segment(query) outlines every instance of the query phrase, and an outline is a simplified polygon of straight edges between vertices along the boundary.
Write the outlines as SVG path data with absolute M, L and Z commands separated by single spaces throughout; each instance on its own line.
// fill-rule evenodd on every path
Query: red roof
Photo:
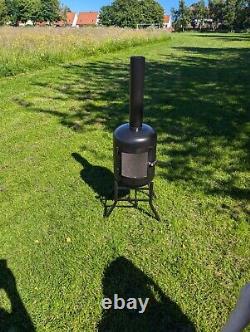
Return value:
M 78 17 L 77 24 L 78 25 L 95 25 L 97 22 L 98 12 L 80 12 Z
M 66 15 L 66 21 L 68 25 L 72 25 L 73 24 L 74 16 L 75 18 L 75 13 L 73 12 L 67 12 Z
M 170 20 L 170 16 L 168 15 L 164 15 L 163 19 L 163 23 L 169 23 Z

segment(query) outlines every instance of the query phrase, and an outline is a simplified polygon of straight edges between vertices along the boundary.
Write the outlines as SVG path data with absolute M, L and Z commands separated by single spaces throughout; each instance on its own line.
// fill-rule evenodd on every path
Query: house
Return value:
M 172 23 L 171 16 L 169 15 L 164 15 L 163 20 L 163 28 L 170 29 L 172 28 Z
M 26 23 L 21 21 L 18 21 L 17 24 L 17 26 L 21 27 L 25 27 Z
M 28 26 L 33 26 L 34 25 L 33 21 L 29 19 L 29 21 L 28 19 L 25 25 Z
M 53 23 L 57 27 L 63 27 L 67 26 L 74 27 L 76 26 L 77 17 L 78 17 L 76 13 L 72 12 L 67 12 L 66 15 L 67 16 L 63 19 L 59 20 Z
M 76 27 L 77 23 L 78 17 L 77 13 L 71 12 L 67 12 L 66 17 L 66 24 L 67 26 Z
M 99 21 L 99 13 L 97 12 L 80 12 L 77 20 L 76 25 L 80 27 L 84 26 L 97 25 Z

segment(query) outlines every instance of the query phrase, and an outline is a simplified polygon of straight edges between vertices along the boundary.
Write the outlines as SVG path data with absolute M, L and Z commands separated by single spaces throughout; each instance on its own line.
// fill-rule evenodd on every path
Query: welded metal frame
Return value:
M 125 202 L 132 203 L 132 207 L 138 208 L 138 202 L 148 202 L 156 220 L 160 221 L 161 220 L 159 215 L 156 209 L 153 204 L 153 198 L 157 196 L 155 195 L 154 190 L 154 185 L 153 181 L 144 186 L 140 187 L 133 188 L 124 186 L 120 186 L 118 182 L 115 179 L 114 184 L 114 196 L 113 203 L 108 210 L 107 208 L 104 217 L 109 217 L 113 211 L 116 206 L 117 208 L 117 203 L 121 201 L 121 202 Z M 148 195 L 147 193 L 148 198 L 144 199 L 138 199 L 137 194 L 140 191 L 148 191 Z M 119 191 L 121 191 L 122 190 L 127 190 L 130 192 L 129 193 L 128 197 L 123 198 L 119 198 Z M 134 194 L 134 198 L 131 198 L 130 191 L 134 190 L 135 196 Z M 119 206 L 122 207 L 131 207 L 131 205 L 129 206 Z

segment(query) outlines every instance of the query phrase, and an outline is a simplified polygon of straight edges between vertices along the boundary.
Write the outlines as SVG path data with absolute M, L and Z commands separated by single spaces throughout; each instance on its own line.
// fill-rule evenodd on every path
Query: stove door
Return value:
M 122 152 L 121 155 L 121 175 L 128 178 L 145 178 L 147 177 L 148 165 L 148 152 L 141 153 L 137 154 L 126 153 Z

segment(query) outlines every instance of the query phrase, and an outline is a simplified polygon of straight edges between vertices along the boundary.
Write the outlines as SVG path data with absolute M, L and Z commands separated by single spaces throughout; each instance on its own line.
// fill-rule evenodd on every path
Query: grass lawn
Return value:
M 10 301 L 19 308 L 19 314 L 9 319 L 13 326 L 26 325 L 26 331 L 53 331 L 202 331 L 206 332 L 219 331 L 235 302 L 240 288 L 250 279 L 249 167 L 250 123 L 249 115 L 250 65 L 250 34 L 197 34 L 172 34 L 169 41 L 130 48 L 112 54 L 92 57 L 0 80 L 0 203 L 0 258 L 7 260 L 8 269 L 0 261 L 0 307 L 10 312 Z M 103 218 L 104 207 L 100 197 L 108 195 L 112 186 L 112 132 L 120 123 L 128 121 L 128 65 L 130 55 L 145 55 L 147 62 L 145 88 L 145 121 L 158 131 L 158 165 L 155 179 L 156 205 L 162 219 L 159 223 L 147 214 L 148 205 L 140 204 L 144 212 L 133 209 L 117 208 L 108 219 Z M 115 293 L 127 297 L 150 297 L 148 308 L 144 314 L 116 310 L 103 312 L 100 303 L 103 297 L 113 297 Z M 2 322 L 2 331 L 8 331 L 6 325 Z

